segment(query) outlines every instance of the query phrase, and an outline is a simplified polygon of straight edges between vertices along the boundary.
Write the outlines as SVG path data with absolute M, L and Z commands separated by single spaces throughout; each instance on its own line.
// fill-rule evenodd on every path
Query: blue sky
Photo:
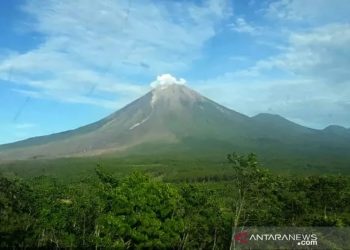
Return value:
M 334 123 L 350 128 L 350 17 L 350 1 L 346 0 L 207 0 L 203 1 L 179 0 L 167 1 L 123 0 L 46 0 L 13 0 L 1 2 L 0 8 L 0 144 L 75 128 L 97 120 L 120 108 L 151 89 L 150 85 L 159 75 L 170 74 L 176 79 L 184 78 L 187 85 L 219 103 L 250 116 L 263 112 L 279 114 L 291 120 L 313 128 L 323 128 Z

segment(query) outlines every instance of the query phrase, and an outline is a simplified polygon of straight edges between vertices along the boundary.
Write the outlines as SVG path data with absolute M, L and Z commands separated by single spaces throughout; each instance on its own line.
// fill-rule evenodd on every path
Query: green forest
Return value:
M 244 226 L 315 227 L 350 227 L 350 177 L 337 175 L 282 175 L 271 171 L 261 166 L 255 154 L 239 155 L 234 153 L 226 156 L 231 170 L 227 175 L 213 175 L 173 180 L 143 171 L 136 171 L 122 176 L 113 174 L 102 165 L 97 163 L 93 174 L 67 182 L 51 176 L 41 176 L 25 178 L 0 174 L 0 247 L 27 248 L 78 248 L 151 249 L 230 249 L 232 245 L 232 234 Z

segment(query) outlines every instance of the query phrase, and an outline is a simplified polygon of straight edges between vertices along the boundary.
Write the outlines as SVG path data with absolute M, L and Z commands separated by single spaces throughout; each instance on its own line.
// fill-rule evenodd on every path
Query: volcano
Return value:
M 0 160 L 7 161 L 29 159 L 72 157 L 81 157 L 97 155 L 133 155 L 137 154 L 148 155 L 173 154 L 190 155 L 196 154 L 209 155 L 222 155 L 233 151 L 242 152 L 254 152 L 268 159 L 301 159 L 311 161 L 315 159 L 319 162 L 331 164 L 335 159 L 339 160 L 350 151 L 350 133 L 348 129 L 342 129 L 338 127 L 330 127 L 323 130 L 318 130 L 305 127 L 292 122 L 278 115 L 262 114 L 252 117 L 247 116 L 225 107 L 203 96 L 184 85 L 176 84 L 165 84 L 156 87 L 146 94 L 118 111 L 99 121 L 76 129 L 60 133 L 38 137 L 0 146 Z M 345 159 L 341 164 L 350 164 Z

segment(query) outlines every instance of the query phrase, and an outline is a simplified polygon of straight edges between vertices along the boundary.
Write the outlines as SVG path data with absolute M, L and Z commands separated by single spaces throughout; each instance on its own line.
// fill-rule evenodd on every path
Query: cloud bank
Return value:
M 239 70 L 233 70 L 212 79 L 205 80 L 197 83 L 198 88 L 208 96 L 236 110 L 252 115 L 262 112 L 274 113 L 282 115 L 298 123 L 315 128 L 323 128 L 331 124 L 340 124 L 346 127 L 350 127 L 350 69 L 350 22 L 330 22 L 326 24 L 318 24 L 296 29 L 294 23 L 291 28 L 286 24 L 280 34 L 283 34 L 283 46 L 273 55 L 254 62 L 252 66 Z M 285 12 L 293 7 L 293 11 L 302 15 L 309 9 L 298 10 L 294 4 L 299 1 L 275 1 L 274 3 L 280 3 L 279 8 L 286 7 Z M 286 21 L 301 22 L 300 18 L 283 17 Z M 350 2 L 347 2 L 344 7 L 346 9 Z M 274 18 L 283 18 L 278 15 Z M 343 1 L 336 1 L 338 4 Z
M 61 101 L 91 104 L 114 108 L 118 107 L 125 100 L 130 100 L 145 92 L 146 87 L 149 78 L 167 71 L 178 72 L 188 69 L 194 60 L 200 57 L 204 43 L 216 35 L 216 25 L 227 17 L 229 8 L 225 0 L 209 0 L 199 3 L 188 1 L 181 2 L 175 1 L 154 2 L 150 0 L 138 1 L 92 0 L 88 3 L 84 0 L 49 0 L 44 3 L 40 0 L 26 1 L 21 10 L 30 17 L 21 25 L 25 32 L 38 34 L 43 40 L 37 47 L 22 53 L 13 52 L 0 60 L 0 79 L 14 84 L 14 90 L 36 98 L 47 98 Z
M 191 86 L 213 99 L 240 112 L 252 115 L 262 112 L 277 113 L 305 125 L 320 128 L 335 123 L 350 127 L 350 26 L 350 0 L 289 0 L 243 1 L 239 4 L 224 0 L 182 1 L 166 1 L 92 0 L 87 4 L 85 0 L 47 0 L 44 5 L 40 0 L 28 1 L 21 7 L 25 16 L 19 29 L 29 36 L 34 35 L 39 37 L 37 44 L 30 49 L 13 51 L 6 48 L 0 51 L 0 78 L 16 93 L 35 98 L 43 98 L 63 102 L 94 105 L 112 109 L 118 108 L 149 90 L 148 83 L 158 76 L 151 86 L 174 83 L 184 85 L 185 81 L 164 72 L 184 77 Z

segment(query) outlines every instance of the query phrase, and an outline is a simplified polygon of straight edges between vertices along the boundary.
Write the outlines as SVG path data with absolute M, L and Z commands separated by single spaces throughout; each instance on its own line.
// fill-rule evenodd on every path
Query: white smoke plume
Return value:
M 175 84 L 184 85 L 186 84 L 186 80 L 182 78 L 178 79 L 170 74 L 163 74 L 156 77 L 158 78 L 155 81 L 151 82 L 150 86 L 153 88 L 158 87 L 156 86 L 170 85 Z

